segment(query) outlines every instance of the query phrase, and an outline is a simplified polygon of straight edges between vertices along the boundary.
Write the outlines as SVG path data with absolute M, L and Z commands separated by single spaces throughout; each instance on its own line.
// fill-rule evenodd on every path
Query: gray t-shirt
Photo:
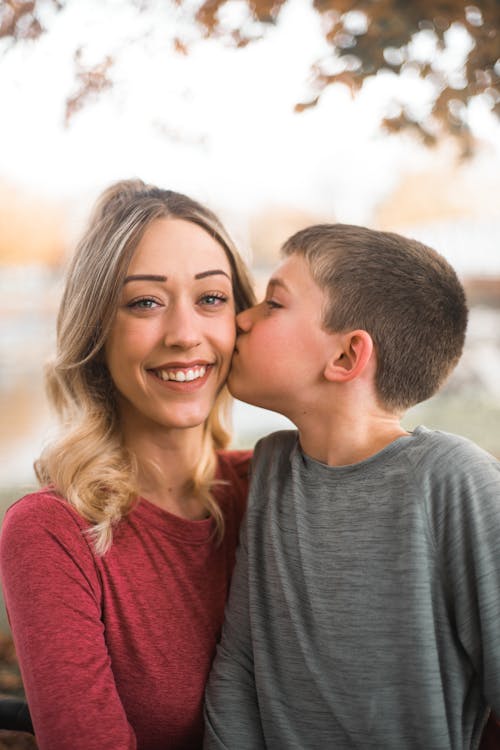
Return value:
M 419 426 L 411 435 L 400 438 L 372 457 L 355 465 L 330 467 L 302 454 L 295 430 L 276 433 L 260 441 L 256 447 L 250 495 L 222 638 L 206 692 L 206 750 L 280 750 L 374 748 L 378 750 L 460 750 L 477 747 L 489 705 L 500 716 L 500 462 L 467 440 Z

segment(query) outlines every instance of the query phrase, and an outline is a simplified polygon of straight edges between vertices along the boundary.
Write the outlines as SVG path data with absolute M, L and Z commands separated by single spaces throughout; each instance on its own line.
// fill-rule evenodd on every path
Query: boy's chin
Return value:
M 239 378 L 237 377 L 230 371 L 226 384 L 231 395 L 235 398 L 239 400 L 245 401 L 244 393 L 245 389 L 240 387 Z
M 280 413 L 282 413 L 279 408 L 275 408 L 273 404 L 269 403 L 270 399 L 260 398 L 251 384 L 246 380 L 242 384 L 240 378 L 232 377 L 230 376 L 227 382 L 228 390 L 235 399 L 253 406 Z
M 251 383 L 248 382 L 248 379 L 244 379 L 243 382 L 241 377 L 236 375 L 231 371 L 227 380 L 227 386 L 230 393 L 237 400 L 248 403 L 255 406 L 260 406 L 260 405 L 253 395 Z

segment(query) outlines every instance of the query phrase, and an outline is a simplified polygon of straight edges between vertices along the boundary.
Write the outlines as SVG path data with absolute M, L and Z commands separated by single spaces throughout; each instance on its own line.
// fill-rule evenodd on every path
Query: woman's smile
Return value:
M 227 376 L 235 340 L 235 309 L 230 265 L 223 248 L 200 226 L 178 219 L 158 219 L 147 228 L 131 260 L 123 287 L 122 296 L 106 347 L 106 359 L 111 376 L 119 393 L 122 422 L 133 428 L 153 422 L 167 428 L 202 427 Z
M 188 386 L 192 386 L 189 390 L 193 390 L 204 385 L 213 369 L 213 364 L 208 362 L 197 362 L 184 365 L 171 363 L 155 368 L 148 369 L 148 372 L 163 383 L 168 383 L 170 387 L 174 386 L 178 387 L 182 386 L 182 390 L 188 390 Z

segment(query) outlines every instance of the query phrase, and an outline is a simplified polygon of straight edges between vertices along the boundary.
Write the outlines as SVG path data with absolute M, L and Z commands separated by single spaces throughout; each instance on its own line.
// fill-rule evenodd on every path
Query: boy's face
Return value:
M 324 294 L 312 279 L 307 262 L 299 255 L 291 255 L 280 265 L 269 281 L 264 301 L 237 315 L 238 335 L 228 383 L 231 392 L 236 398 L 258 406 L 280 412 L 293 419 L 299 410 L 307 408 L 309 398 L 313 404 L 316 394 L 314 386 L 321 382 L 334 335 L 325 331 L 322 326 L 322 316 L 324 304 Z

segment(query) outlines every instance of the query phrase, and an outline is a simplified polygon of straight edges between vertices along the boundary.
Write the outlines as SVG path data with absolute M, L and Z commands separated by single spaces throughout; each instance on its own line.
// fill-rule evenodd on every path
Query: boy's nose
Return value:
M 246 332 L 250 329 L 252 322 L 252 312 L 253 308 L 248 308 L 236 315 L 236 319 L 237 331 L 242 333 Z

